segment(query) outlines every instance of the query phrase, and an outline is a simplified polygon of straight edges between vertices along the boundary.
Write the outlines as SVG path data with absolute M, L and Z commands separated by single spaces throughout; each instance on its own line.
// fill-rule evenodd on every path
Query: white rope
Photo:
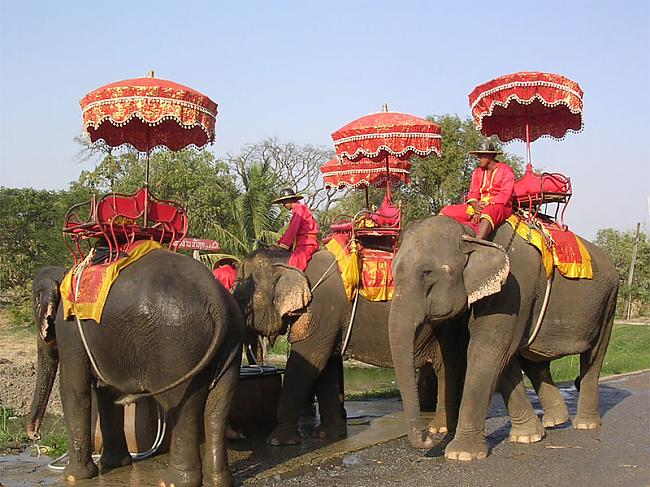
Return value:
M 108 385 L 109 383 L 101 373 L 95 361 L 88 344 L 77 312 L 75 314 L 77 326 L 86 352 L 92 366 L 99 379 Z M 83 272 L 92 259 L 95 252 L 91 250 L 86 258 L 73 272 L 73 278 L 75 274 L 77 278 L 75 287 L 75 291 L 74 295 L 76 304 L 78 298 L 79 286 L 82 278 Z
M 542 322 L 545 316 L 547 309 L 549 301 L 551 288 L 552 283 L 554 274 L 554 269 L 549 277 L 548 276 L 545 294 L 541 310 L 534 328 L 532 333 L 529 338 L 524 348 L 528 347 L 533 343 L 537 336 L 540 330 Z
M 356 310 L 360 292 L 357 288 L 355 298 L 352 309 L 350 320 L 347 331 L 346 335 L 341 351 L 341 356 L 344 356 L 346 350 L 349 343 L 350 338 L 354 320 L 356 314 Z

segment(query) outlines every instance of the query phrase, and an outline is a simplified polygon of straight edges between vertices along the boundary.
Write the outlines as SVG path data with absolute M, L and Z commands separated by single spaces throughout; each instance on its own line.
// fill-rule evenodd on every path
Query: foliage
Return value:
M 311 208 L 327 210 L 338 195 L 335 190 L 327 190 L 323 187 L 320 167 L 335 155 L 333 150 L 311 145 L 297 145 L 291 142 L 287 143 L 280 142 L 277 138 L 267 138 L 258 143 L 245 145 L 237 155 L 228 155 L 227 164 L 238 172 L 245 172 L 254 164 L 262 164 L 277 177 L 278 187 L 291 187 L 297 192 L 305 195 L 305 204 Z
M 150 159 L 150 186 L 153 194 L 158 198 L 178 201 L 187 209 L 190 223 L 189 234 L 204 238 L 215 238 L 214 222 L 227 227 L 234 223 L 229 206 L 238 193 L 231 170 L 224 162 L 216 160 L 213 154 L 205 150 L 187 149 L 179 152 L 162 151 L 154 153 Z M 131 193 L 142 187 L 145 180 L 145 164 L 135 152 L 125 152 L 118 156 L 108 154 L 100 160 L 92 171 L 82 171 L 78 181 L 72 184 L 72 188 L 82 187 L 100 193 L 112 192 Z
M 627 285 L 633 247 L 635 239 L 635 231 L 620 232 L 611 228 L 598 230 L 595 242 L 613 261 L 619 273 L 621 281 L 617 311 L 617 316 L 626 316 L 627 300 L 631 293 L 635 314 L 645 316 L 650 313 L 650 242 L 646 233 L 640 233 L 633 281 L 630 289 Z
M 230 218 L 233 223 L 228 227 L 214 222 L 213 228 L 223 250 L 241 259 L 246 255 L 257 248 L 260 242 L 267 244 L 277 242 L 283 216 L 278 207 L 271 204 L 278 191 L 278 180 L 276 174 L 270 171 L 270 163 L 266 161 L 258 161 L 237 168 L 238 182 L 241 187 L 240 193 L 234 200 L 229 203 Z

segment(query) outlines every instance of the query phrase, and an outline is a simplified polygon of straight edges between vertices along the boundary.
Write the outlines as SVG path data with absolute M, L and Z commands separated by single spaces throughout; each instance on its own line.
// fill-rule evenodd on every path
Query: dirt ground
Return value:
M 13 409 L 17 415 L 22 416 L 28 413 L 33 393 L 36 377 L 37 354 L 36 349 L 36 338 L 26 332 L 17 334 L 9 330 L 9 321 L 6 317 L 6 313 L 0 310 L 0 406 Z M 58 376 L 48 406 L 48 413 L 56 415 L 62 415 L 62 407 L 59 395 Z

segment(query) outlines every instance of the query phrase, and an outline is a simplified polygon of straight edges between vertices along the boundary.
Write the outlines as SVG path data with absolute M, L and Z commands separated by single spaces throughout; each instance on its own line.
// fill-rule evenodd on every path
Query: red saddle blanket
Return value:
M 580 239 L 573 232 L 564 229 L 553 222 L 536 219 L 532 225 L 525 219 L 514 214 L 506 220 L 517 232 L 521 237 L 540 251 L 547 275 L 551 274 L 554 266 L 564 277 L 592 279 L 593 275 L 590 254 Z
M 392 261 L 395 254 L 387 251 L 364 248 L 356 245 L 352 246 L 348 235 L 342 234 L 334 234 L 324 246 L 334 255 L 337 260 L 348 300 L 352 300 L 357 292 L 363 297 L 371 301 L 388 301 L 393 299 L 394 287 L 392 272 Z
M 162 248 L 160 243 L 149 240 L 142 240 L 134 243 L 129 249 L 126 255 L 115 260 L 109 260 L 102 263 L 90 265 L 91 252 L 88 258 L 71 269 L 64 278 L 60 286 L 63 308 L 64 320 L 72 316 L 77 316 L 80 320 L 91 319 L 99 323 L 101 319 L 102 311 L 112 285 L 121 270 L 139 259 L 151 251 Z

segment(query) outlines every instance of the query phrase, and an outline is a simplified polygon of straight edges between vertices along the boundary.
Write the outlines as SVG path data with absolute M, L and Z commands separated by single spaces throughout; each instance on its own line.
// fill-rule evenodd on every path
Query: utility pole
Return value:
M 635 239 L 632 254 L 629 273 L 627 282 L 628 290 L 628 301 L 627 306 L 626 319 L 629 320 L 631 316 L 632 302 L 632 286 L 633 280 L 636 261 L 637 251 L 639 240 L 640 228 L 641 222 L 637 223 Z

